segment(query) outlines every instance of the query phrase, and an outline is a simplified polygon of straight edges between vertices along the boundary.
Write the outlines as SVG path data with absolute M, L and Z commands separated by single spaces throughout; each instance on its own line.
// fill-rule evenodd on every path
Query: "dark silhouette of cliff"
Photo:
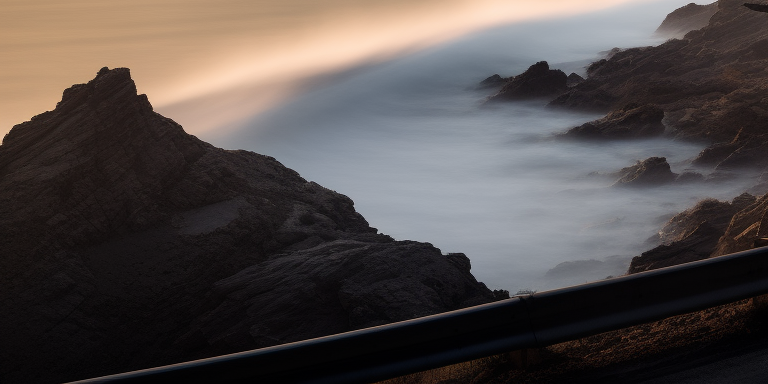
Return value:
M 56 382 L 86 378 L 278 344 L 451 310 L 493 300 L 493 294 L 470 274 L 470 260 L 462 254 L 444 255 L 430 244 L 395 240 L 370 227 L 348 197 L 307 181 L 272 158 L 247 151 L 218 149 L 188 134 L 175 122 L 154 112 L 146 96 L 138 94 L 127 68 L 101 69 L 93 80 L 67 89 L 57 107 L 11 129 L 0 148 L 0 382 Z

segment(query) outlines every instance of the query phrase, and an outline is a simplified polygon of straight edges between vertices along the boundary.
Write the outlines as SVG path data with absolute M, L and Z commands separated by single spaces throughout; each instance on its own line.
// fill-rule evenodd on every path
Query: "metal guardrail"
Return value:
M 157 383 L 174 382 L 197 383 L 353 383 L 376 381 L 514 350 L 545 346 L 607 331 L 643 323 L 768 293 L 768 247 L 587 284 L 543 292 L 484 305 L 392 324 L 256 350 L 86 380 L 76 383 Z

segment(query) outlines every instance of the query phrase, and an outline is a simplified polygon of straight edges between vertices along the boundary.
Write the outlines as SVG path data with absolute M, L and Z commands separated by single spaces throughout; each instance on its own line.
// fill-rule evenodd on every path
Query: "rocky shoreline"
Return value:
M 550 68 L 545 62 L 536 63 L 521 75 L 505 79 L 496 75 L 484 81 L 483 85 L 499 87 L 499 92 L 488 97 L 489 102 L 549 96 L 550 107 L 604 112 L 605 117 L 573 128 L 561 134 L 560 138 L 572 140 L 629 140 L 664 136 L 669 138 L 707 143 L 707 147 L 689 163 L 694 170 L 675 175 L 664 157 L 651 157 L 614 173 L 615 186 L 645 188 L 673 183 L 688 183 L 727 182 L 729 175 L 747 172 L 757 175 L 755 186 L 731 202 L 704 201 L 671 219 L 660 231 L 659 246 L 632 259 L 628 274 L 741 251 L 768 243 L 768 225 L 762 225 L 768 210 L 768 187 L 765 176 L 768 165 L 768 133 L 764 128 L 768 115 L 768 39 L 768 14 L 752 11 L 737 1 L 722 0 L 708 5 L 690 4 L 671 13 L 656 32 L 672 38 L 658 46 L 611 50 L 606 57 L 587 66 L 587 79 L 566 84 L 564 73 Z

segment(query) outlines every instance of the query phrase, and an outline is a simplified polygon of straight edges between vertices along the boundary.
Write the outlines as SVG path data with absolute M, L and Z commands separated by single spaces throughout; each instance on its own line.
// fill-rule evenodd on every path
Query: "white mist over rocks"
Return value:
M 610 48 L 658 44 L 664 41 L 651 35 L 667 13 L 688 2 L 668 2 L 628 6 L 581 17 L 499 27 L 386 63 L 347 72 L 270 111 L 254 116 L 225 135 L 201 137 L 219 146 L 251 150 L 274 157 L 304 177 L 353 198 L 357 209 L 374 227 L 395 238 L 430 242 L 445 252 L 464 252 L 471 258 L 473 275 L 493 289 L 546 290 L 624 274 L 630 258 L 656 245 L 646 242 L 671 215 L 687 208 L 702 198 L 732 199 L 756 182 L 747 176 L 716 185 L 687 184 L 637 190 L 609 187 L 615 180 L 593 174 L 614 172 L 651 156 L 666 156 L 674 172 L 681 173 L 704 146 L 665 139 L 607 142 L 580 142 L 553 140 L 552 135 L 602 116 L 547 108 L 545 100 L 481 105 L 492 90 L 477 90 L 477 83 L 496 72 L 505 77 L 518 74 L 537 61 L 547 60 L 552 68 L 584 74 L 584 67 Z M 573 268 L 552 269 L 561 263 L 583 260 L 596 260 Z

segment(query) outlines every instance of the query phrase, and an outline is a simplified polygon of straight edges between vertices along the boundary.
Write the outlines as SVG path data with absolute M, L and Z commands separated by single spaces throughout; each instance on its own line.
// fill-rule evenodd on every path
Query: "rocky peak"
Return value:
M 127 103 L 135 103 L 152 111 L 151 105 L 148 101 L 146 95 L 138 95 L 135 84 L 130 75 L 130 70 L 127 68 L 116 68 L 111 70 L 107 67 L 103 67 L 94 79 L 85 84 L 77 84 L 67 89 L 63 93 L 62 100 L 57 104 L 56 108 L 61 112 L 65 111 L 69 108 L 75 108 L 84 103 L 94 104 Z
M 47 237 L 68 243 L 95 241 L 100 236 L 149 225 L 164 217 L 163 211 L 173 202 L 161 198 L 166 187 L 180 176 L 187 167 L 212 147 L 185 133 L 178 124 L 154 112 L 146 96 L 137 94 L 135 85 L 127 68 L 110 69 L 102 68 L 94 80 L 68 88 L 54 110 L 39 115 L 24 123 L 17 125 L 6 135 L 0 148 L 0 188 L 14 195 L 0 194 L 0 222 L 26 233 L 40 233 L 37 244 L 48 244 Z M 53 231 L 45 228 L 51 223 L 58 223 Z

